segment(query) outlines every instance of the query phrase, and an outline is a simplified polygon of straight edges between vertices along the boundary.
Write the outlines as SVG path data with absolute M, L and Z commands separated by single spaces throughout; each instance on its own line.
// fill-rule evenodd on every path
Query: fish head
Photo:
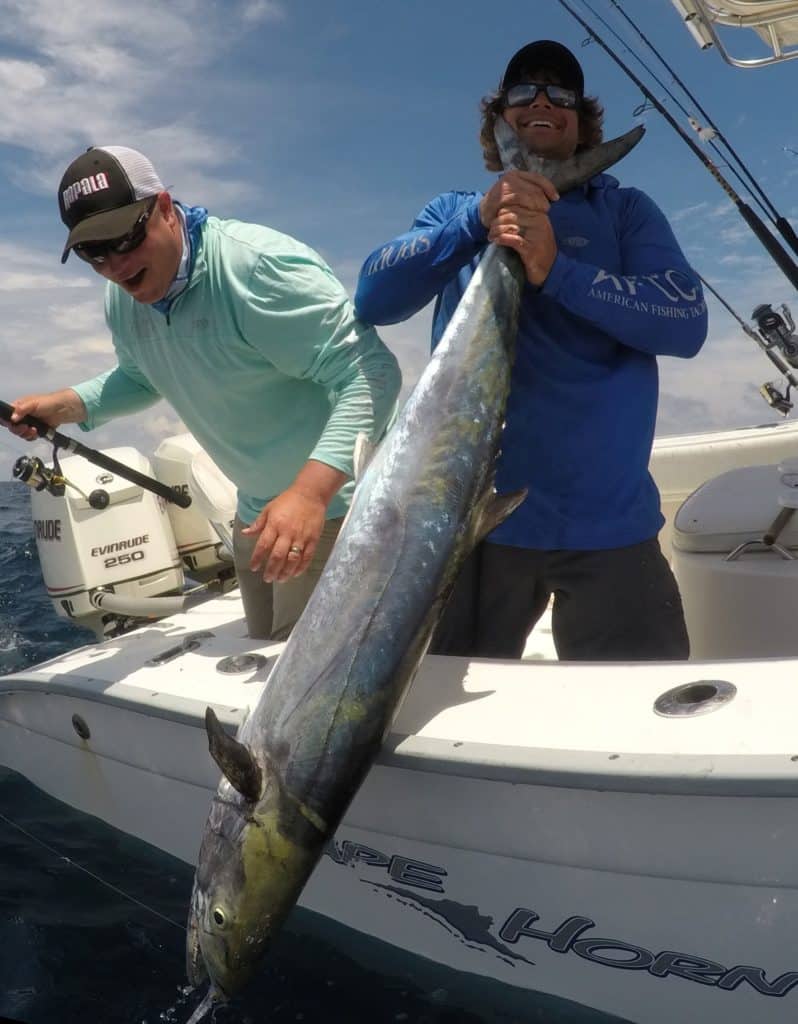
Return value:
M 245 986 L 259 967 L 272 939 L 293 907 L 316 859 L 316 853 L 311 857 L 306 845 L 284 812 L 278 785 L 267 782 L 262 798 L 253 805 L 243 799 L 223 780 L 213 803 L 200 850 L 191 903 L 187 949 L 189 980 L 196 985 L 207 973 L 213 985 L 229 998 Z

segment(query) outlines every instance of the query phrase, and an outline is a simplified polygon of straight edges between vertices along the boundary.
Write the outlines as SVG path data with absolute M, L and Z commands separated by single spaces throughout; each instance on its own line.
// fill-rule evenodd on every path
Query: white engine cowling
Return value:
M 180 594 L 185 580 L 165 500 L 117 475 L 100 469 L 78 456 L 61 459 L 62 475 L 76 487 L 68 486 L 60 497 L 41 489 L 31 494 L 34 532 L 46 589 L 58 614 L 102 632 L 103 609 L 118 615 L 158 617 L 177 610 L 178 604 L 162 596 Z M 152 476 L 150 461 L 133 448 L 109 449 L 106 454 L 141 473 Z M 101 509 L 92 508 L 87 497 L 98 488 L 108 493 L 108 506 Z
M 208 511 L 198 499 L 191 467 L 197 459 L 208 458 L 194 437 L 188 433 L 164 439 L 154 453 L 152 460 L 155 475 L 159 481 L 192 497 L 192 504 L 185 509 L 171 503 L 167 507 L 178 550 L 188 574 L 195 579 L 203 581 L 216 575 L 223 569 L 231 570 L 232 557 L 225 551 L 226 535 L 232 532 L 231 512 L 225 509 L 223 519 L 225 541 L 221 540 L 219 528 L 214 529 L 208 517 Z M 217 475 L 224 483 L 234 503 L 235 487 L 216 470 Z

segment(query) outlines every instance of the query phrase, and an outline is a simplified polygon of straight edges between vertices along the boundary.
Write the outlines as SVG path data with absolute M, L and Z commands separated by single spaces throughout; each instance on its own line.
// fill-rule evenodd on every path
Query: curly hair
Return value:
M 503 169 L 494 137 L 493 129 L 496 117 L 501 116 L 504 107 L 500 92 L 496 92 L 484 97 L 480 104 L 481 116 L 480 139 L 485 165 L 489 171 L 497 172 Z M 604 109 L 596 97 L 584 96 L 581 101 L 578 112 L 579 122 L 579 140 L 576 153 L 594 147 L 602 142 Z

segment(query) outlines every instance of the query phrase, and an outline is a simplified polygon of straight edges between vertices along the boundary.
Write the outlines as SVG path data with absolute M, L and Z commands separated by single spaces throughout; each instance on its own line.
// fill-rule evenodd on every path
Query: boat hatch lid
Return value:
M 728 553 L 743 542 L 761 539 L 770 529 L 783 507 L 779 500 L 781 485 L 781 474 L 778 464 L 737 468 L 720 475 L 706 482 L 687 498 L 678 511 L 674 521 L 673 546 L 680 551 Z M 798 549 L 798 513 L 788 522 L 779 535 L 778 543 L 786 548 Z

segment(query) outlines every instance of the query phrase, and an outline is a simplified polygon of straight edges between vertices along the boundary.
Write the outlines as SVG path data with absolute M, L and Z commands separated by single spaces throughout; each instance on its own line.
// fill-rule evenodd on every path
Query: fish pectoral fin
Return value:
M 361 478 L 372 458 L 376 449 L 377 445 L 372 442 L 364 432 L 358 432 L 355 442 L 353 460 L 353 466 L 354 480 L 357 482 Z
M 247 800 L 254 803 L 259 799 L 262 793 L 263 778 L 261 769 L 250 750 L 227 733 L 211 707 L 206 707 L 205 724 L 209 742 L 209 750 L 214 760 L 231 785 Z
M 481 510 L 475 525 L 475 544 L 480 542 L 488 534 L 499 525 L 521 505 L 529 492 L 525 488 L 519 491 L 503 495 L 492 493 L 481 503 Z

